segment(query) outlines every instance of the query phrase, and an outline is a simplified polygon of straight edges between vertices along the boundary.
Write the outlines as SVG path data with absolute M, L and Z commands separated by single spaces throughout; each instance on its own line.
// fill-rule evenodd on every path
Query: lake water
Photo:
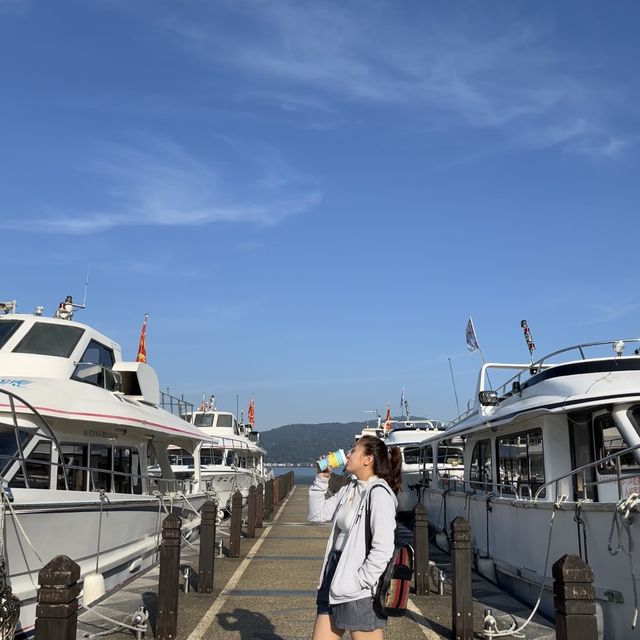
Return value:
M 288 473 L 290 471 L 294 471 L 294 483 L 298 485 L 311 485 L 316 474 L 315 467 L 300 467 L 284 466 L 282 467 L 272 467 L 274 477 Z

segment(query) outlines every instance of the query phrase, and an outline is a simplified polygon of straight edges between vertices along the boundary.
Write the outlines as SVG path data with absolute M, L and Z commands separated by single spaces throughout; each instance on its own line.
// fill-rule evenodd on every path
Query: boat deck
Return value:
M 330 526 L 307 523 L 307 486 L 295 486 L 280 508 L 273 520 L 265 523 L 254 539 L 242 538 L 240 558 L 215 558 L 214 593 L 209 595 L 179 592 L 178 637 L 182 640 L 198 640 L 208 638 L 219 640 L 309 640 L 315 617 L 315 590 Z M 385 634 L 386 640 L 438 639 L 451 637 L 451 586 L 448 581 L 445 585 L 445 595 L 411 596 L 409 613 L 403 618 L 390 619 Z M 108 597 L 96 608 L 99 612 L 117 620 L 123 620 L 143 603 L 150 612 L 150 628 L 147 638 L 153 638 L 158 571 L 157 567 Z M 491 608 L 501 628 L 507 628 L 514 618 L 521 622 L 529 616 L 529 610 L 520 603 L 502 592 L 494 585 L 474 574 L 473 581 L 474 603 L 474 630 L 481 631 L 484 609 Z M 78 639 L 113 628 L 113 624 L 98 619 L 93 612 L 85 611 L 80 616 Z M 539 617 L 523 631 L 524 637 L 530 640 L 555 639 L 553 626 Z M 197 567 L 198 553 L 197 544 L 183 549 L 183 563 Z M 446 571 L 450 558 L 432 547 L 430 557 Z M 131 630 L 108 635 L 116 640 L 133 638 Z M 402 526 L 401 535 L 410 539 L 413 533 Z M 225 526 L 219 528 L 218 535 L 225 534 Z

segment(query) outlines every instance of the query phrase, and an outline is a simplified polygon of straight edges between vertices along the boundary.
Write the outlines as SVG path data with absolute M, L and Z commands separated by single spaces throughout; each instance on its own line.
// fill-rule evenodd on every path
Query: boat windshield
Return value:
M 69 357 L 78 343 L 84 331 L 81 327 L 67 326 L 41 322 L 35 324 L 13 350 L 16 353 L 32 354 L 63 357 Z
M 183 449 L 173 450 L 168 451 L 168 455 L 169 461 L 171 465 L 180 465 L 184 466 L 193 467 L 194 465 L 194 459 L 192 454 Z
M 224 458 L 224 450 L 222 449 L 207 448 L 203 447 L 201 450 L 201 465 L 219 465 L 223 464 Z
M 2 348 L 6 342 L 13 334 L 18 327 L 22 324 L 23 320 L 4 320 L 0 322 L 0 348 Z
M 200 427 L 213 427 L 213 422 L 214 414 L 210 413 L 197 413 L 195 416 L 195 420 L 194 422 L 195 426 Z

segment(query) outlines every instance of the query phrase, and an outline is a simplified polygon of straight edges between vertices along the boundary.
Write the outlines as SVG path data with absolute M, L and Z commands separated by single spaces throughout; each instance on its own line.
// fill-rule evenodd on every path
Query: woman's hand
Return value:
M 332 468 L 327 464 L 326 470 L 322 471 L 318 463 L 316 463 L 316 474 L 324 478 L 329 478 L 331 474 Z

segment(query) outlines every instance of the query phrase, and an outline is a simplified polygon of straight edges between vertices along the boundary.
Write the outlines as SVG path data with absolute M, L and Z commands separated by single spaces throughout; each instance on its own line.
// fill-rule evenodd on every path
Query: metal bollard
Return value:
M 256 490 L 256 528 L 262 528 L 263 524 L 263 484 L 259 483 Z
M 428 595 L 430 591 L 429 555 L 428 524 L 425 506 L 419 503 L 414 509 L 414 521 L 415 583 L 416 595 Z
M 247 521 L 246 538 L 255 538 L 256 518 L 256 488 L 252 485 L 249 489 L 248 495 L 247 516 Z
M 232 497 L 231 519 L 230 530 L 229 553 L 229 557 L 235 558 L 239 557 L 242 523 L 242 494 L 238 489 Z
M 181 521 L 177 515 L 170 513 L 164 520 L 162 524 L 162 540 L 160 554 L 160 563 L 157 606 L 158 608 L 156 630 L 156 636 L 158 640 L 175 640 L 177 629 L 178 601 L 178 588 L 180 572 Z
M 198 593 L 212 593 L 214 582 L 214 550 L 216 530 L 216 518 L 218 507 L 217 503 L 211 500 L 207 500 L 204 504 L 201 509 L 200 541 L 198 587 L 197 588 Z
M 598 636 L 596 617 L 595 593 L 593 587 L 593 570 L 577 555 L 565 555 L 553 564 L 552 571 L 554 582 L 554 591 L 555 623 L 557 640 L 595 640 Z
M 450 527 L 451 532 L 453 581 L 452 592 L 452 628 L 454 640 L 473 640 L 473 612 L 471 570 L 471 535 L 470 526 L 464 518 L 459 516 L 452 521 Z
M 65 555 L 55 557 L 39 571 L 38 580 L 40 587 L 37 593 L 35 640 L 75 640 L 77 631 L 77 617 L 78 603 L 77 598 L 81 589 L 78 581 L 80 574 L 80 566 Z

